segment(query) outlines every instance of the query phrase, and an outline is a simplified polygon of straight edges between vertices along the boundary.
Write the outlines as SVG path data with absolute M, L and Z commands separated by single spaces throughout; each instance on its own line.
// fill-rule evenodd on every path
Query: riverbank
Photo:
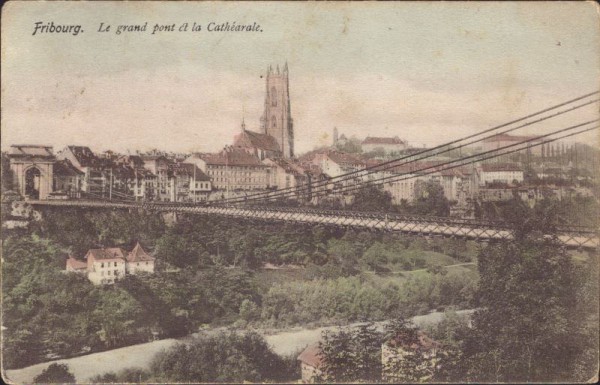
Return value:
M 3 377 L 6 382 L 20 384 L 32 382 L 34 377 L 39 374 L 52 363 L 64 363 L 68 365 L 70 370 L 75 376 L 77 382 L 87 382 L 91 377 L 109 372 L 118 372 L 126 368 L 136 367 L 144 369 L 148 367 L 155 354 L 174 345 L 178 342 L 184 342 L 190 336 L 179 339 L 166 339 L 72 358 L 42 363 L 19 369 L 4 371 Z M 276 332 L 261 330 L 256 330 L 263 335 L 276 354 L 287 355 L 294 353 L 310 344 L 317 342 L 323 330 L 332 330 L 339 326 L 330 326 L 312 329 L 300 328 L 292 330 L 283 330 Z M 412 321 L 419 327 L 440 322 L 443 318 L 443 312 L 433 312 L 426 315 L 413 317 Z M 226 328 L 208 329 L 201 333 L 218 333 Z M 457 314 L 471 314 L 474 310 L 459 310 Z M 377 322 L 376 327 L 382 327 L 383 322 Z

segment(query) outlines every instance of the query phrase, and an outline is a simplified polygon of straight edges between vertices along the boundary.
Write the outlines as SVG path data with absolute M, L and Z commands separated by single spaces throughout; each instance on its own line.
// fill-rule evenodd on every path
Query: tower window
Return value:
M 271 90 L 271 102 L 272 106 L 277 106 L 277 92 L 275 87 L 272 87 Z

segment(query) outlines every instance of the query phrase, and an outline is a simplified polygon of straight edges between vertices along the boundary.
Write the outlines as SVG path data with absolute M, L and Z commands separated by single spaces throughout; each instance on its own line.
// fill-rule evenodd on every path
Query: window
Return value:
M 275 87 L 273 86 L 271 89 L 271 105 L 273 106 L 277 106 L 277 92 Z
M 272 116 L 272 128 L 276 129 L 277 128 L 277 124 L 276 117 L 274 116 Z
M 139 266 L 139 262 L 138 263 L 137 261 L 136 266 Z
M 111 271 L 109 270 L 107 273 L 107 275 L 111 275 Z
M 115 260 L 114 264 L 115 268 L 117 266 L 117 262 Z
M 114 274 L 115 276 L 118 275 L 118 271 L 116 270 L 114 270 Z
M 104 263 L 101 263 L 101 268 L 104 268 Z

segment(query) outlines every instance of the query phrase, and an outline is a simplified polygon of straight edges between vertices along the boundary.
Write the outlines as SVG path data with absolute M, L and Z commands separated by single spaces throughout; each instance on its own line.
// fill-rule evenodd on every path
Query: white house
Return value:
M 479 182 L 480 187 L 493 183 L 502 183 L 510 185 L 515 181 L 519 183 L 523 182 L 524 178 L 524 172 L 521 167 L 513 163 L 491 163 L 479 165 L 477 169 Z
M 138 242 L 131 252 L 128 253 L 121 248 L 112 248 L 90 249 L 84 258 L 88 262 L 80 261 L 70 255 L 66 263 L 66 272 L 72 272 L 86 274 L 89 280 L 96 285 L 101 284 L 111 284 L 121 277 L 123 277 L 127 274 L 136 274 L 140 272 L 154 273 L 155 259 L 145 252 Z

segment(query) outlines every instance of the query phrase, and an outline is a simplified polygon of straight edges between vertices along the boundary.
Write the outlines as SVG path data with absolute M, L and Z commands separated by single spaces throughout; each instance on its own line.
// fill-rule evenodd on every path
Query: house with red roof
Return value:
M 317 342 L 308 346 L 301 352 L 297 359 L 300 363 L 301 369 L 301 379 L 302 383 L 315 383 L 317 378 L 321 373 L 320 367 L 322 363 L 322 360 L 319 354 L 320 350 Z
M 134 248 L 129 252 L 117 247 L 110 248 L 90 249 L 84 257 L 85 261 L 80 261 L 70 255 L 66 262 L 66 271 L 77 273 L 86 274 L 89 280 L 96 285 L 101 284 L 111 284 L 120 278 L 128 274 L 137 274 L 141 272 L 150 273 L 154 273 L 155 258 L 149 255 L 138 242 Z

